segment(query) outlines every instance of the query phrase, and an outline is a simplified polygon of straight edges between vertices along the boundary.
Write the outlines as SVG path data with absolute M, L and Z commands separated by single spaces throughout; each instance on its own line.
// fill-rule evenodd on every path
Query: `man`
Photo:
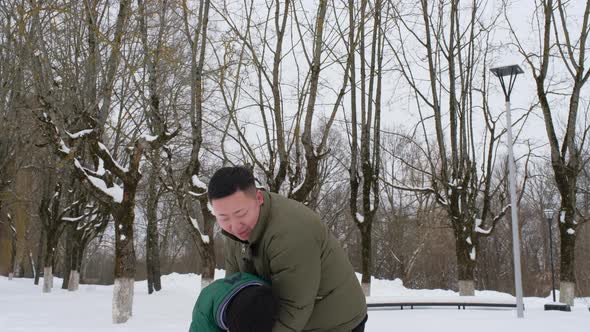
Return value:
M 335 238 L 329 232 L 317 214 L 302 204 L 274 193 L 258 190 L 255 185 L 253 174 L 245 167 L 226 167 L 218 170 L 209 181 L 208 196 L 218 223 L 227 239 L 225 249 L 225 265 L 227 276 L 237 272 L 253 273 L 268 282 L 279 299 L 278 319 L 273 328 L 273 332 L 300 331 L 362 332 L 367 318 L 367 309 L 364 295 L 346 254 Z
M 253 275 L 245 273 L 237 273 L 223 279 L 219 279 L 202 289 L 194 307 L 189 332 L 219 332 L 223 331 L 238 332 L 271 332 L 277 313 L 278 300 L 267 283 L 263 280 Z

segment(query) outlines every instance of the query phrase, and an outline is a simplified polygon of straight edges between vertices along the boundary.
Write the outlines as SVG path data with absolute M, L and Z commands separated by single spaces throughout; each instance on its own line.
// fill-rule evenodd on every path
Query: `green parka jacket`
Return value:
M 250 286 L 268 285 L 265 281 L 253 275 L 246 273 L 235 273 L 223 279 L 216 280 L 202 290 L 193 309 L 192 321 L 188 332 L 218 332 L 227 330 L 224 319 L 225 312 L 229 303 L 233 297 L 243 289 Z
M 251 273 L 261 277 L 271 284 L 274 293 L 278 296 L 280 301 L 279 318 L 274 327 L 272 332 L 312 331 L 349 332 L 362 322 L 367 312 L 366 300 L 363 291 L 346 254 L 336 239 L 321 221 L 319 216 L 305 205 L 277 194 L 263 191 L 264 198 L 257 224 L 252 231 L 248 242 L 242 241 L 228 233 L 224 232 L 227 237 L 225 252 L 226 273 L 230 275 L 238 271 Z

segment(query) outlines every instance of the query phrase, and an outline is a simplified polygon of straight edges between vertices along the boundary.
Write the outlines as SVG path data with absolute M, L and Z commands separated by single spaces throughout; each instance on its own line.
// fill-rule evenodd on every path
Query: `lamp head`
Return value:
M 544 212 L 545 218 L 549 220 L 551 220 L 553 218 L 555 211 L 552 209 L 545 209 Z

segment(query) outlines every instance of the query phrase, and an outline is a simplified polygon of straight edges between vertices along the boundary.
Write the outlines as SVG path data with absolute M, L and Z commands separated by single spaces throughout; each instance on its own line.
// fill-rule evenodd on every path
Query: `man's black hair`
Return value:
M 236 166 L 232 167 L 224 167 L 217 170 L 209 181 L 208 190 L 208 194 L 209 200 L 223 198 L 231 195 L 238 191 L 247 191 L 255 188 L 255 180 L 252 172 L 247 168 L 243 166 Z
M 230 332 L 271 332 L 278 315 L 278 307 L 279 303 L 278 299 L 273 293 L 271 287 L 264 285 L 262 286 L 251 286 L 247 287 L 236 294 L 227 307 L 225 315 L 225 323 Z

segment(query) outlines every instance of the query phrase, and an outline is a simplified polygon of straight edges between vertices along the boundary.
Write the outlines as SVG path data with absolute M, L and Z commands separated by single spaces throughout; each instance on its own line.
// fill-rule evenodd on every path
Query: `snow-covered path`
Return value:
M 198 294 L 200 276 L 192 274 L 172 274 L 163 277 L 162 283 L 164 288 L 161 292 L 148 296 L 146 281 L 136 283 L 134 303 L 134 315 L 128 323 L 121 325 L 112 325 L 111 317 L 112 286 L 81 285 L 79 292 L 70 292 L 60 289 L 61 279 L 55 279 L 53 293 L 43 294 L 40 286 L 34 286 L 31 279 L 15 279 L 11 281 L 4 277 L 0 277 L 0 331 L 5 332 L 27 331 L 36 332 L 87 331 L 93 332 L 102 331 L 154 332 L 171 331 L 187 331 L 193 306 Z M 589 299 L 576 299 L 576 305 L 571 313 L 543 311 L 543 306 L 548 300 L 539 298 L 525 298 L 525 319 L 517 319 L 515 311 L 510 309 L 430 309 L 370 311 L 366 332 L 389 331 L 403 332 L 408 331 L 489 332 L 590 331 L 590 314 L 588 307 Z M 456 294 L 452 291 L 436 290 L 410 290 L 404 288 L 399 280 L 392 281 L 374 280 L 372 293 L 381 296 L 428 296 L 437 297 Z M 507 299 L 511 299 L 510 295 L 487 291 L 476 293 L 481 296 Z M 223 276 L 223 271 L 218 271 L 218 277 Z

